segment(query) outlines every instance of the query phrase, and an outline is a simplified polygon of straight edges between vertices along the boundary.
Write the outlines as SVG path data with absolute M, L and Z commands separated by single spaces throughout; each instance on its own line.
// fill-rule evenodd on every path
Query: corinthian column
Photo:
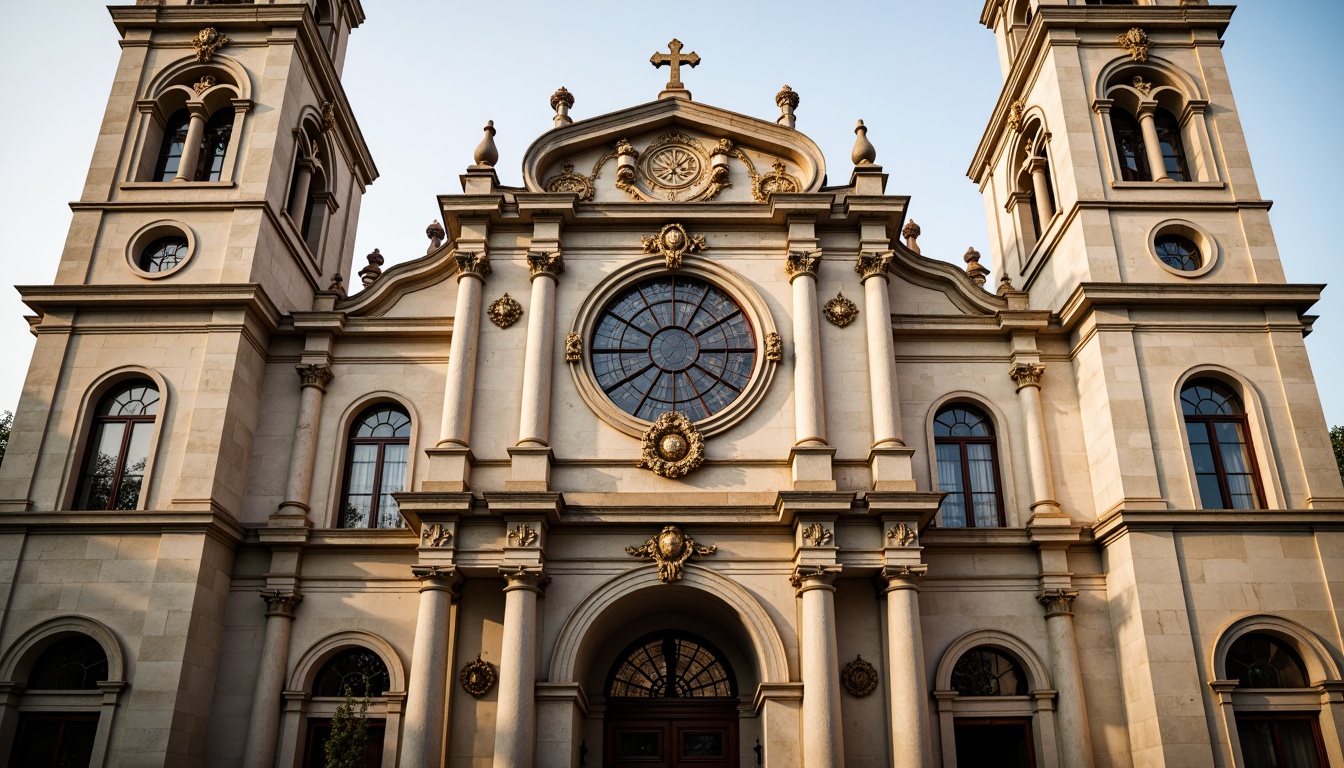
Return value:
M 1036 598 L 1044 606 L 1050 648 L 1051 671 L 1058 693 L 1056 730 L 1061 765 L 1091 768 L 1094 764 L 1087 717 L 1084 691 L 1073 622 L 1072 603 L 1079 593 L 1071 590 L 1056 589 L 1041 591 Z
M 535 707 L 536 650 L 536 621 L 537 599 L 549 580 L 540 567 L 501 566 L 500 570 L 507 583 L 505 588 L 506 600 L 501 649 L 493 768 L 531 768 L 534 760 L 536 720 Z
M 262 591 L 261 596 L 267 603 L 266 621 L 262 651 L 245 745 L 243 764 L 245 768 L 270 768 L 274 763 L 280 721 L 281 697 L 284 685 L 294 608 L 303 599 L 297 592 L 274 591 Z
M 869 376 L 872 412 L 874 447 L 898 447 L 904 445 L 901 435 L 899 402 L 897 390 L 892 333 L 887 270 L 893 256 L 892 252 L 882 253 L 861 253 L 855 267 L 864 287 Z
M 561 253 L 530 252 L 527 257 L 532 286 L 526 341 L 521 410 L 518 445 L 548 446 L 552 360 L 554 345 L 554 314 L 555 296 L 558 277 L 566 269 Z
M 458 268 L 458 292 L 455 309 L 452 341 L 446 383 L 440 434 L 438 446 L 468 447 L 481 316 L 481 299 L 485 278 L 491 271 L 489 259 L 485 253 L 459 252 L 454 255 Z
M 325 385 L 334 377 L 331 368 L 324 364 L 302 364 L 296 367 L 301 380 L 300 404 L 284 500 L 279 507 L 276 514 L 299 517 L 305 517 L 309 510 L 308 502 L 310 497 L 322 400 L 325 392 Z
M 844 763 L 839 684 L 839 666 L 836 632 L 833 582 L 841 570 L 840 566 L 810 566 L 798 568 L 791 580 L 802 600 L 801 637 L 801 671 L 803 686 L 802 718 L 803 764 L 806 768 L 843 768 Z
M 918 601 L 918 581 L 928 569 L 925 565 L 885 566 L 882 575 L 888 610 L 888 653 L 887 666 L 890 677 L 891 744 L 894 768 L 921 768 L 932 764 L 928 709 L 928 692 L 922 648 L 920 615 Z
M 1063 516 L 1054 492 L 1052 470 L 1049 457 L 1047 436 L 1044 428 L 1042 404 L 1040 394 L 1040 380 L 1046 368 L 1040 364 L 1019 362 L 1013 365 L 1009 374 L 1016 384 L 1019 403 L 1025 428 L 1033 515 Z
M 403 728 L 401 766 L 423 766 L 440 765 L 446 747 L 443 741 L 445 704 L 448 669 L 451 662 L 452 629 L 451 613 L 461 579 L 454 566 L 414 566 L 411 573 L 422 582 L 419 595 L 419 606 Z
M 795 446 L 826 446 L 821 363 L 821 346 L 816 283 L 820 257 L 819 252 L 790 252 L 786 258 L 785 267 L 793 293 L 793 324 L 795 396 Z

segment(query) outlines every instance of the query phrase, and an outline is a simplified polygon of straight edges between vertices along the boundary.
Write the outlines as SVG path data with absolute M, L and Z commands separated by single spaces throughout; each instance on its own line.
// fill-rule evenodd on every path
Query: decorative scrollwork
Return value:
M 688 253 L 697 253 L 707 248 L 704 237 L 699 235 L 690 235 L 684 226 L 678 223 L 666 224 L 655 236 L 642 236 L 643 253 L 662 255 L 667 269 L 679 269 L 682 263 L 682 257 Z
M 785 166 L 778 158 L 772 165 L 773 170 L 754 179 L 752 186 L 752 198 L 758 202 L 768 202 L 772 195 L 776 193 L 796 193 L 802 190 L 801 184 L 797 178 L 785 172 Z
M 527 261 L 531 277 L 535 278 L 542 275 L 546 275 L 556 278 L 565 271 L 565 265 L 562 254 L 558 252 L 546 252 L 534 251 L 527 254 Z
M 1117 37 L 1117 42 L 1131 57 L 1132 61 L 1146 62 L 1151 44 L 1151 40 L 1143 28 L 1134 27 Z
M 195 93 L 199 96 L 217 84 L 216 78 L 211 75 L 204 75 L 201 79 L 192 86 Z
M 452 531 L 440 523 L 426 524 L 422 529 L 420 540 L 420 546 L 424 547 L 439 548 L 447 546 L 453 537 Z
M 848 326 L 856 319 L 859 313 L 858 307 L 841 293 L 837 293 L 836 297 L 828 301 L 823 308 L 823 313 L 830 322 L 841 328 Z
M 1018 99 L 1010 103 L 1007 120 L 1007 128 L 1012 133 L 1018 133 L 1021 129 L 1023 124 L 1025 104 L 1022 99 Z
M 918 537 L 916 530 L 905 523 L 900 523 L 887 531 L 886 538 L 898 547 L 905 548 L 911 547 L 917 545 Z
M 459 673 L 459 681 L 465 691 L 477 699 L 483 696 L 493 688 L 497 679 L 497 674 L 493 665 L 483 660 L 479 653 L 474 660 L 464 665 Z
M 716 545 L 702 546 L 686 535 L 679 526 L 667 525 L 657 534 L 651 537 L 639 547 L 627 546 L 625 551 L 632 556 L 652 560 L 657 563 L 660 580 L 665 583 L 674 583 L 682 578 L 685 563 L 690 559 L 713 554 L 717 549 Z
M 1041 379 L 1045 371 L 1045 367 L 1039 364 L 1031 363 L 1016 363 L 1011 368 L 1009 374 L 1019 389 L 1026 387 L 1039 387 Z
M 562 165 L 562 173 L 548 180 L 545 184 L 545 191 L 555 193 L 577 193 L 579 201 L 592 201 L 596 193 L 594 181 L 595 176 L 586 176 L 574 172 L 574 167 L 572 163 L 567 162 Z
M 518 321 L 524 312 L 520 304 L 506 293 L 503 296 L 491 303 L 487 309 L 487 313 L 492 322 L 501 328 L 508 328 Z
M 1047 618 L 1057 615 L 1072 615 L 1072 606 L 1079 593 L 1074 590 L 1054 589 L 1052 590 L 1044 590 L 1036 595 L 1037 600 L 1045 609 Z
M 230 42 L 229 38 L 210 26 L 201 30 L 190 40 L 196 52 L 196 61 L 203 63 L 211 62 L 214 54 L 222 47 Z
M 859 274 L 862 281 L 875 276 L 885 276 L 894 256 L 894 252 L 889 251 L 885 252 L 861 252 L 855 264 L 855 272 Z
M 521 547 L 530 547 L 537 543 L 539 536 L 538 532 L 526 523 L 520 523 L 517 527 L 508 531 L 507 536 L 510 545 Z
M 859 655 L 842 669 L 841 676 L 842 684 L 847 693 L 858 698 L 863 698 L 875 691 L 878 685 L 879 679 L 877 671 L 873 665 Z
M 327 364 L 299 364 L 296 369 L 301 378 L 301 388 L 308 387 L 316 387 L 323 390 L 325 386 L 334 376 L 332 369 Z
M 787 254 L 785 265 L 786 274 L 791 280 L 795 277 L 801 275 L 808 275 L 816 277 L 821 258 L 820 252 L 810 252 L 792 251 Z
M 488 255 L 484 253 L 457 251 L 452 254 L 461 276 L 472 275 L 482 279 L 491 274 L 492 269 Z
M 705 459 L 704 438 L 691 421 L 679 413 L 672 411 L 663 414 L 644 432 L 642 446 L 642 456 L 636 466 L 648 469 L 663 477 L 673 479 L 685 476 L 702 465 Z
M 824 546 L 830 544 L 833 538 L 832 532 L 820 523 L 813 523 L 802 531 L 802 538 L 814 547 Z

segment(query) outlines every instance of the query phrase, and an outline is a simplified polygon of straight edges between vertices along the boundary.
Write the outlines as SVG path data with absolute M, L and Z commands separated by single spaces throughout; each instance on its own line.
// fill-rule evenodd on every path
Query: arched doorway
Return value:
M 738 695 L 736 679 L 726 658 L 715 646 L 699 636 L 680 630 L 666 630 L 646 635 L 627 646 L 612 666 L 606 681 L 605 764 L 608 768 L 675 768 L 679 766 L 698 766 L 702 768 L 735 768 L 738 764 Z

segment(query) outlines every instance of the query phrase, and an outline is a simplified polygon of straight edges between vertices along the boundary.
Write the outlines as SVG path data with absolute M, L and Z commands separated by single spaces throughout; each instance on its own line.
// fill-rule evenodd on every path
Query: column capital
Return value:
M 1019 363 L 1014 364 L 1009 371 L 1009 375 L 1016 383 L 1018 391 L 1026 387 L 1034 387 L 1039 389 L 1041 378 L 1045 371 L 1045 366 L 1037 363 Z
M 411 570 L 414 577 L 421 581 L 422 585 L 419 591 L 445 591 L 450 593 L 451 597 L 455 600 L 462 580 L 462 576 L 455 565 L 434 565 L 422 566 L 412 566 Z
M 296 607 L 302 600 L 302 595 L 295 591 L 277 590 L 261 590 L 260 597 L 267 602 L 266 616 L 280 616 L 292 619 Z
M 1072 604 L 1079 594 L 1077 590 L 1055 589 L 1047 589 L 1037 593 L 1036 598 L 1046 610 L 1046 619 L 1058 616 L 1072 616 Z
M 789 251 L 786 256 L 785 265 L 785 270 L 790 282 L 798 276 L 804 276 L 817 277 L 821 256 L 820 251 Z
M 866 282 L 868 278 L 880 276 L 887 280 L 887 271 L 894 257 L 894 251 L 884 252 L 861 252 L 855 266 L 855 270 L 861 277 L 861 282 Z
M 883 593 L 906 589 L 917 590 L 919 581 L 927 572 L 928 566 L 924 564 L 911 564 L 893 565 L 889 564 L 884 566 L 878 578 L 885 583 L 882 589 Z
M 546 586 L 551 582 L 551 578 L 545 574 L 544 568 L 540 566 L 510 565 L 500 565 L 499 574 L 507 581 L 504 591 L 508 592 L 521 589 L 543 594 Z
M 837 565 L 810 565 L 796 567 L 790 577 L 790 584 L 795 588 L 798 595 L 811 590 L 818 589 L 834 592 L 833 580 L 840 575 L 843 566 Z
M 317 363 L 313 364 L 301 364 L 296 366 L 296 370 L 301 379 L 301 388 L 314 387 L 325 392 L 325 385 L 330 382 L 334 375 L 330 366 L 325 363 Z
M 492 271 L 489 257 L 485 252 L 455 251 L 453 257 L 459 271 L 458 280 L 471 276 L 483 281 Z
M 548 252 L 542 251 L 529 251 L 526 258 L 532 280 L 542 276 L 547 276 L 558 282 L 558 276 L 565 271 L 565 265 L 561 251 Z

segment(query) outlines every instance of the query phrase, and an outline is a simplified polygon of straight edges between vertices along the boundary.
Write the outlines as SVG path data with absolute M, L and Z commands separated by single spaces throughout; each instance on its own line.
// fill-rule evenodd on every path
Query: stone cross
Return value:
M 682 64 L 686 64 L 693 68 L 697 66 L 701 59 L 694 51 L 683 56 L 681 52 L 683 44 L 675 38 L 668 45 L 670 54 L 656 53 L 650 59 L 651 64 L 656 68 L 666 65 L 671 67 L 671 75 L 666 87 L 669 90 L 684 90 L 680 77 L 680 69 Z

